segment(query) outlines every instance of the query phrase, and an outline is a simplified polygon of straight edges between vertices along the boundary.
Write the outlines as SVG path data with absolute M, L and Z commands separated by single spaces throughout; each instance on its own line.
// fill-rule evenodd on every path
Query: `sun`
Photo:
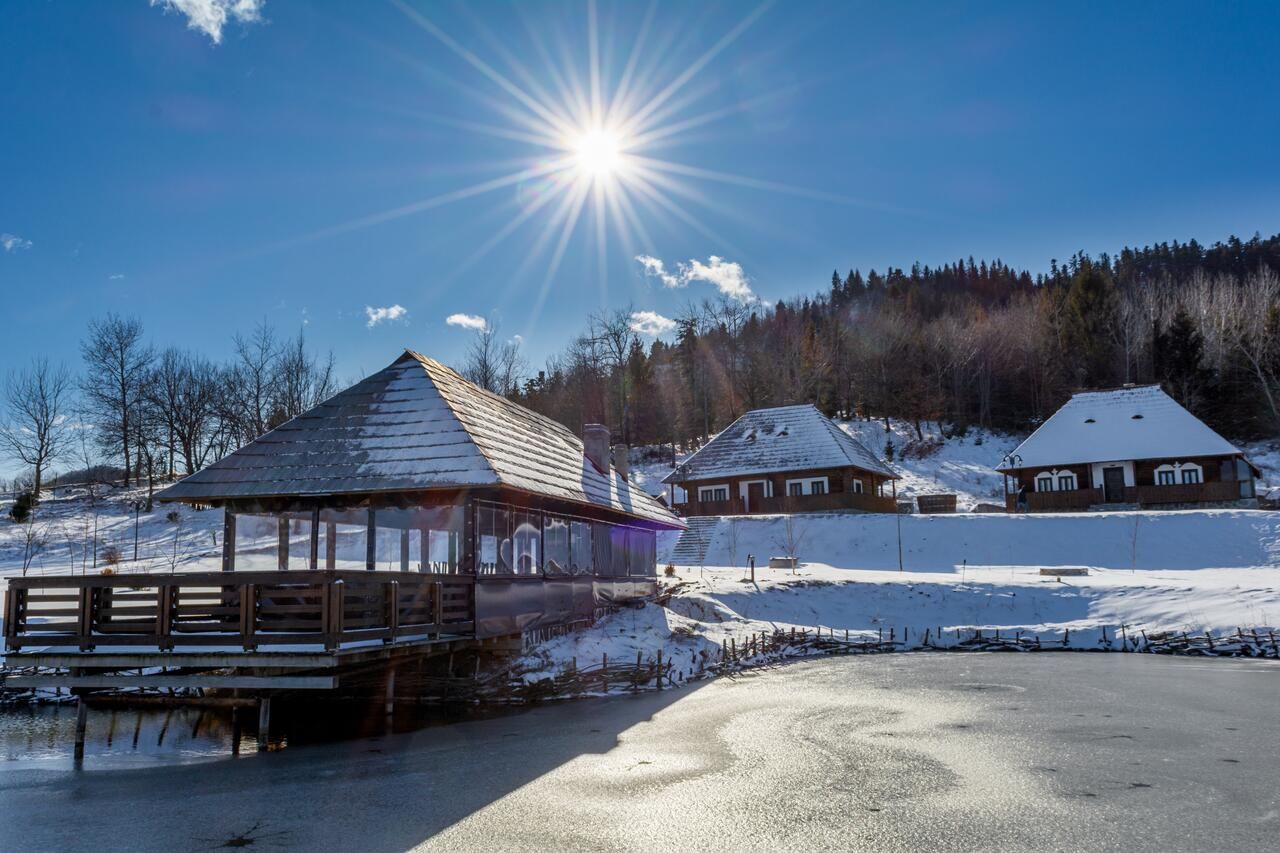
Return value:
M 581 175 L 596 181 L 604 181 L 614 178 L 623 170 L 625 163 L 621 136 L 615 131 L 609 128 L 598 127 L 578 131 L 569 141 L 569 148 L 572 153 L 575 167 Z

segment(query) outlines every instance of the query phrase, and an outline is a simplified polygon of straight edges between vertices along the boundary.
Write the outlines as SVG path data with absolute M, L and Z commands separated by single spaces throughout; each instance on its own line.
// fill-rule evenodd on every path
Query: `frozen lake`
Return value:
M 57 755 L 9 761 L 0 776 L 0 848 L 197 850 L 251 842 L 261 848 L 401 850 L 419 845 L 444 849 L 874 848 L 879 849 L 1257 849 L 1272 846 L 1280 825 L 1276 786 L 1280 763 L 1280 666 L 1265 662 L 1077 654 L 1005 655 L 915 654 L 822 659 L 661 694 L 540 707 L 529 712 L 375 738 L 359 738 L 231 759 L 181 763 L 179 754 L 135 763 L 90 749 L 85 771 L 70 770 Z

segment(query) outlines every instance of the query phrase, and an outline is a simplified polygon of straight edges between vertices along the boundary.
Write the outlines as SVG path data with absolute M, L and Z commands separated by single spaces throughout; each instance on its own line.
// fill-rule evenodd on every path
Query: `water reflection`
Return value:
M 89 712 L 84 766 L 86 770 L 198 762 L 248 756 L 258 752 L 255 709 L 179 707 L 169 708 L 137 708 L 93 707 Z M 511 714 L 516 709 L 397 705 L 395 714 L 388 720 L 382 702 L 329 699 L 290 700 L 279 698 L 273 700 L 271 750 L 417 730 L 464 720 Z M 58 769 L 72 766 L 76 713 L 75 704 L 0 708 L 0 773 L 37 766 Z

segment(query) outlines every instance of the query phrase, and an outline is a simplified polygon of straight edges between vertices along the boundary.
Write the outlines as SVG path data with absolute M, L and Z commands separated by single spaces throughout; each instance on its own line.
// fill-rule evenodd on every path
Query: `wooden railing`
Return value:
M 749 504 L 738 498 L 725 501 L 691 501 L 679 508 L 687 516 L 796 513 L 844 510 L 849 509 L 879 513 L 892 513 L 896 511 L 896 503 L 892 497 L 853 492 L 842 492 L 817 495 L 758 497 L 751 498 Z
M 167 651 L 185 647 L 234 646 L 249 651 L 262 646 L 303 645 L 335 650 L 349 643 L 381 640 L 385 643 L 426 636 L 469 635 L 474 631 L 474 580 L 467 576 L 355 571 L 332 572 L 278 571 L 272 572 L 196 573 L 165 575 L 66 576 L 10 579 L 5 604 L 4 639 L 7 650 L 18 651 L 25 646 L 74 646 L 85 652 L 97 647 L 145 646 Z

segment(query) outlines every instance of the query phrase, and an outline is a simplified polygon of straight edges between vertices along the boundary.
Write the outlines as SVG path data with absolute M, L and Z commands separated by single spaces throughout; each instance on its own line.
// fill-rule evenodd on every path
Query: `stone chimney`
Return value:
M 584 454 L 597 469 L 600 473 L 608 475 L 610 468 L 610 430 L 606 425 L 598 424 L 584 424 L 583 431 Z
M 625 479 L 629 476 L 629 447 L 625 444 L 617 444 L 612 447 L 612 460 L 614 469 Z

